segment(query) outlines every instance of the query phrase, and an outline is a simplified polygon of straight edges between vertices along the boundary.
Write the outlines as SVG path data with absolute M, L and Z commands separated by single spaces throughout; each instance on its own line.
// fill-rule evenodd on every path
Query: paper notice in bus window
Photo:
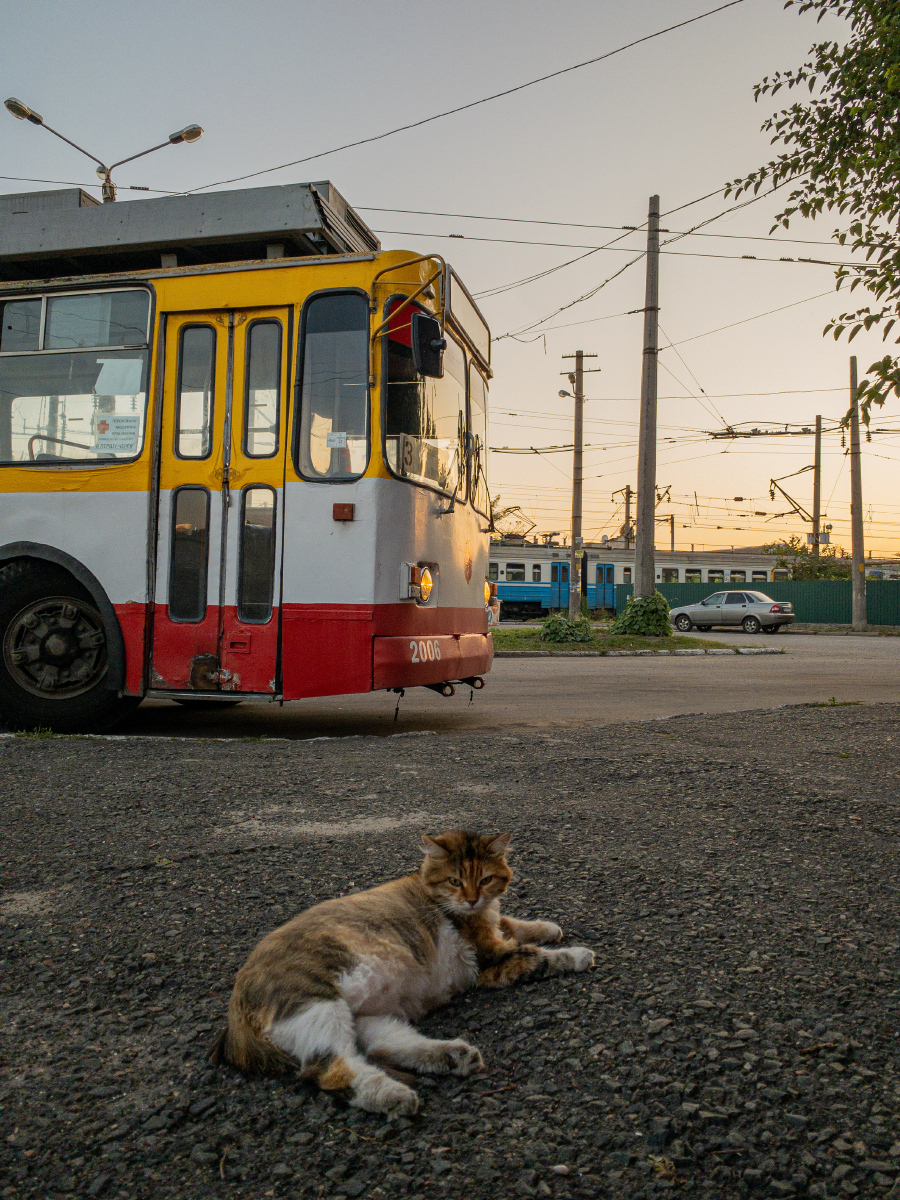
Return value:
M 346 432 L 335 432 L 333 431 L 326 434 L 326 447 L 330 449 L 343 449 L 347 447 L 347 438 L 348 436 Z
M 97 362 L 102 366 L 93 389 L 96 395 L 137 395 L 142 389 L 143 358 L 133 358 L 117 357 L 108 359 L 98 358 Z
M 142 416 L 139 412 L 133 414 L 95 414 L 94 433 L 95 442 L 92 448 L 96 453 L 136 453 L 141 433 Z

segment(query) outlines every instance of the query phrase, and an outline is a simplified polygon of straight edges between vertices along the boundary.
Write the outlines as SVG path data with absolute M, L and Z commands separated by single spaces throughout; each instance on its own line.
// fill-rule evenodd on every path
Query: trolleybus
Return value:
M 376 237 L 328 182 L 98 205 L 78 189 L 0 199 L 0 718 L 9 728 L 96 731 L 110 728 L 146 696 L 213 705 L 427 686 L 449 695 L 459 680 L 480 687 L 493 655 L 487 624 L 490 505 L 485 467 L 491 334 L 466 288 L 442 258 L 381 249 Z

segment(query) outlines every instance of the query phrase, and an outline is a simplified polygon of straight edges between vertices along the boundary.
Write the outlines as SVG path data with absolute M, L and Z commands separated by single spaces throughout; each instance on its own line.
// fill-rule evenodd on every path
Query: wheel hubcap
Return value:
M 24 608 L 8 625 L 3 644 L 4 663 L 16 684 L 29 693 L 50 698 L 67 699 L 81 694 L 96 685 L 107 670 L 106 642 L 101 616 L 91 605 L 79 600 L 57 597 L 41 599 Z

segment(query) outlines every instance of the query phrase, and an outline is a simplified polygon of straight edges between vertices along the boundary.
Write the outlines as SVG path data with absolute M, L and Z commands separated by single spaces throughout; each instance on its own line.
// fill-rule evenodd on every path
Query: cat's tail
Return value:
M 210 1060 L 217 1065 L 229 1064 L 249 1075 L 284 1075 L 302 1070 L 301 1062 L 256 1033 L 246 1021 L 232 1019 L 215 1040 L 210 1050 Z

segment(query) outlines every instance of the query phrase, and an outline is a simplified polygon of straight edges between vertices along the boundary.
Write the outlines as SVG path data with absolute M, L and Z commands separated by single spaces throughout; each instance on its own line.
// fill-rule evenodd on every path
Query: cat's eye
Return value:
M 485 885 L 489 883 L 493 880 L 494 876 L 488 875 L 489 876 L 482 877 L 480 881 L 480 885 Z
M 462 887 L 462 881 L 457 878 L 449 878 L 447 881 L 451 886 L 456 887 Z

